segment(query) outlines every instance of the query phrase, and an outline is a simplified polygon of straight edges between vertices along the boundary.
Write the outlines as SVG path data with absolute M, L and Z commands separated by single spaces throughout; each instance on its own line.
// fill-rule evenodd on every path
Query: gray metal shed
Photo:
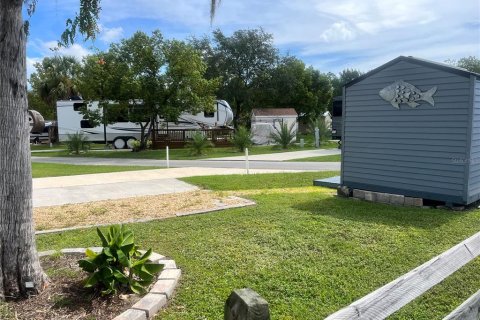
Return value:
M 480 74 L 442 64 L 411 57 L 401 56 L 346 84 L 343 95 L 343 132 L 341 184 L 350 188 L 389 193 L 434 200 L 443 201 L 449 204 L 469 204 L 480 199 Z

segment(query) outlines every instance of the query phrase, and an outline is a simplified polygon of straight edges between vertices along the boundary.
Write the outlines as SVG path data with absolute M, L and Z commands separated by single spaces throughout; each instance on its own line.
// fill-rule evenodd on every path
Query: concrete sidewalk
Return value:
M 189 168 L 180 168 L 134 171 L 83 175 L 41 178 L 37 178 L 33 179 L 33 203 L 34 207 L 50 206 L 77 203 L 81 203 L 104 200 L 128 198 L 137 196 L 154 195 L 182 192 L 197 190 L 197 187 L 176 179 L 181 177 L 211 175 L 240 174 L 245 174 L 245 169 L 217 168 L 201 168 L 191 167 Z M 296 172 L 291 170 L 276 170 L 252 169 L 250 173 Z
M 338 149 L 317 149 L 313 150 L 295 151 L 268 154 L 254 155 L 249 155 L 249 160 L 254 161 L 284 161 L 303 158 L 323 156 L 332 155 L 336 155 L 342 152 Z M 235 156 L 233 157 L 209 158 L 202 160 L 213 161 L 244 161 L 246 156 Z

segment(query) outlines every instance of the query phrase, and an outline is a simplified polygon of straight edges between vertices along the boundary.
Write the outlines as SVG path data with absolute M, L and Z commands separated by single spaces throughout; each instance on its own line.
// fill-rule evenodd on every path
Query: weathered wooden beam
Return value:
M 458 307 L 451 313 L 442 320 L 476 320 L 480 319 L 480 290 L 473 295 Z
M 354 320 L 367 319 L 371 320 L 384 319 L 440 282 L 469 262 L 480 254 L 480 232 L 476 234 L 420 266 L 360 299 L 354 302 L 350 305 L 338 311 L 326 318 L 326 320 L 336 320 L 345 319 Z
M 270 320 L 269 308 L 266 300 L 264 299 L 257 293 L 251 289 L 247 288 L 243 289 L 237 289 L 232 292 L 226 302 L 224 310 L 224 320 Z

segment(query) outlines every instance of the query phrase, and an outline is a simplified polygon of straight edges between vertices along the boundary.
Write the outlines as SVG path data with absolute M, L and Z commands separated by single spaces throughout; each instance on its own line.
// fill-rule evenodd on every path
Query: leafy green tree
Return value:
M 165 43 L 163 51 L 166 59 L 166 70 L 163 76 L 163 94 L 161 97 L 157 114 L 166 118 L 176 121 L 179 115 L 183 112 L 197 113 L 203 111 L 213 111 L 215 97 L 215 93 L 218 89 L 220 81 L 219 78 L 206 79 L 205 74 L 207 70 L 207 66 L 198 51 L 191 45 L 181 41 L 172 40 Z
M 74 57 L 68 56 L 55 56 L 53 57 L 46 57 L 40 62 L 35 63 L 36 72 L 32 73 L 29 80 L 34 94 L 42 99 L 51 109 L 48 113 L 56 114 L 56 104 L 57 100 L 68 99 L 79 94 L 75 80 L 80 70 L 81 65 Z
M 355 79 L 363 74 L 361 71 L 354 69 L 348 69 L 348 68 L 340 72 L 338 76 L 332 73 L 328 73 L 331 80 L 332 85 L 334 89 L 333 96 L 340 96 L 344 93 L 342 91 L 345 84 Z
M 123 64 L 117 62 L 114 56 L 109 52 L 100 52 L 88 56 L 83 59 L 83 64 L 78 76 L 78 87 L 88 106 L 94 101 L 98 101 L 98 108 L 94 109 L 87 107 L 82 108 L 81 111 L 85 119 L 89 120 L 90 124 L 95 127 L 103 123 L 105 144 L 107 144 L 106 133 L 106 126 L 117 121 L 119 117 L 125 117 L 126 110 L 118 104 L 114 104 L 110 103 L 114 98 L 119 96 L 120 92 L 119 88 L 122 83 L 121 79 L 127 71 L 127 67 Z
M 307 123 L 321 115 L 327 109 L 331 102 L 333 90 L 328 75 L 323 74 L 311 67 L 307 68 L 303 62 L 296 57 L 288 56 L 281 59 L 280 63 L 272 71 L 268 83 L 265 87 L 258 90 L 255 100 L 257 105 L 277 107 L 294 107 L 299 114 L 301 119 Z
M 32 207 L 32 181 L 30 155 L 28 124 L 27 78 L 26 73 L 26 38 L 29 26 L 28 22 L 23 19 L 22 13 L 25 8 L 28 15 L 33 15 L 38 0 L 0 0 L 0 118 L 3 124 L 0 128 L 0 150 L 8 150 L 8 152 L 0 152 L 0 183 L 3 195 L 9 195 L 0 197 L 0 258 L 0 299 L 26 297 L 39 292 L 45 287 L 46 279 L 39 262 L 35 241 Z M 67 22 L 67 29 L 62 38 L 66 44 L 73 42 L 77 31 L 87 39 L 94 37 L 98 28 L 96 24 L 99 12 L 99 0 L 79 0 L 80 5 L 78 13 L 75 17 Z
M 475 56 L 468 56 L 470 57 L 465 57 L 458 60 L 459 61 L 451 60 L 447 60 L 446 62 L 455 66 L 466 69 L 466 70 L 480 74 L 480 59 Z
M 214 39 L 214 58 L 211 60 L 216 64 L 209 68 L 217 72 L 216 76 L 222 76 L 222 82 L 218 95 L 228 101 L 234 110 L 234 125 L 237 126 L 242 118 L 249 117 L 249 113 L 253 107 L 255 94 L 260 88 L 264 88 L 278 59 L 278 53 L 273 44 L 273 36 L 265 32 L 261 29 L 253 29 L 249 30 L 239 30 L 235 32 L 229 37 L 225 35 L 219 30 L 214 31 L 213 35 Z
M 104 123 L 109 124 L 115 122 L 120 117 L 139 125 L 141 129 L 141 149 L 145 149 L 147 140 L 157 117 L 161 117 L 170 121 L 176 121 L 181 113 L 186 111 L 196 113 L 213 107 L 215 97 L 214 93 L 218 86 L 218 79 L 206 80 L 204 76 L 207 67 L 197 50 L 190 45 L 180 41 L 165 41 L 159 31 L 154 31 L 151 36 L 141 32 L 137 32 L 130 38 L 112 45 L 108 52 L 85 58 L 85 66 L 82 76 L 81 87 L 86 97 L 91 100 L 100 100 L 98 111 L 83 110 L 84 117 L 88 119 L 94 124 Z
M 39 112 L 44 118 L 45 119 L 54 119 L 56 118 L 55 113 L 55 109 L 53 109 L 51 105 L 47 104 L 44 100 L 35 93 L 32 91 L 28 91 L 27 95 L 28 99 L 28 109 L 31 110 L 35 110 Z

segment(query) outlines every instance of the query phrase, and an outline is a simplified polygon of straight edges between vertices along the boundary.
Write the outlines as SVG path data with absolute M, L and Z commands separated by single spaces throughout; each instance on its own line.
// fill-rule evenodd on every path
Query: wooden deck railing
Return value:
M 182 148 L 197 132 L 203 135 L 217 147 L 227 147 L 232 145 L 232 141 L 234 130 L 232 129 L 225 129 L 220 129 L 160 129 L 152 131 L 152 142 L 154 148 L 163 148 L 167 146 L 171 148 Z

